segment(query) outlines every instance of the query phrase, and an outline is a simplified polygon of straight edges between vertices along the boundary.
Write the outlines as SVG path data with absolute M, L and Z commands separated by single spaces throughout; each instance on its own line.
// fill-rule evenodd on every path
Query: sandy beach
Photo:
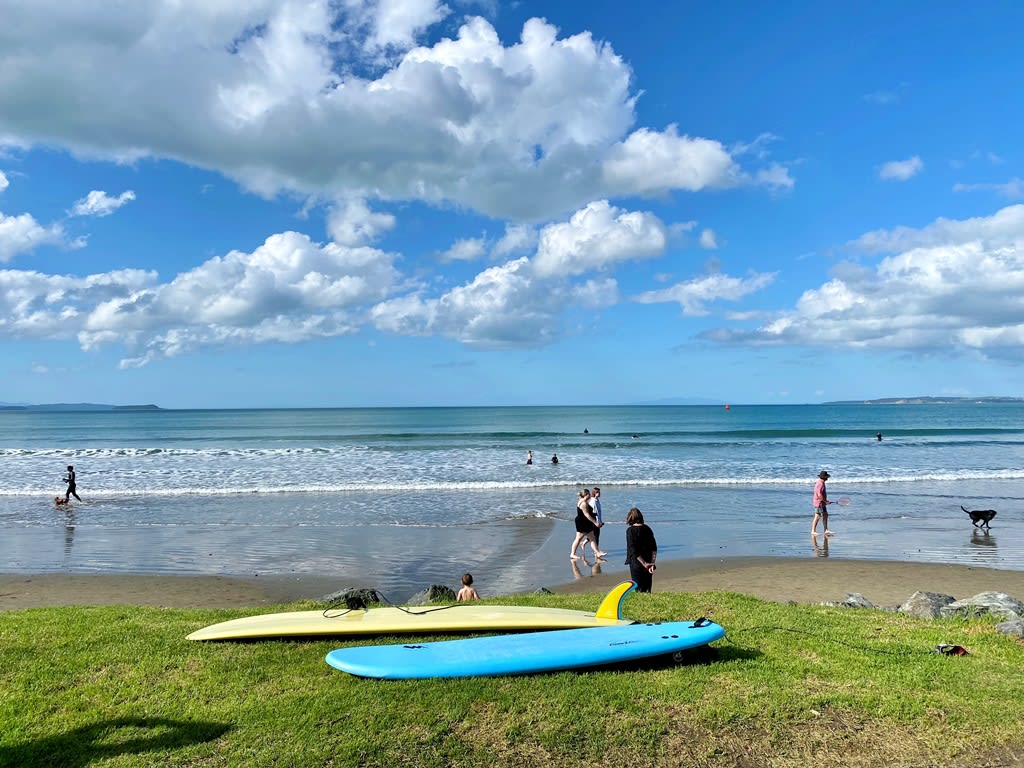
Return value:
M 986 591 L 1000 591 L 1024 600 L 1024 572 L 955 565 L 856 560 L 755 557 L 735 557 L 660 561 L 654 584 L 655 591 L 733 591 L 779 602 L 815 603 L 843 599 L 848 593 L 857 592 L 876 605 L 886 607 L 900 604 L 916 591 L 940 592 L 961 599 Z M 333 578 L 304 576 L 236 578 L 213 576 L 182 576 L 147 574 L 0 574 L 0 610 L 71 605 L 139 605 L 206 608 L 257 607 L 317 598 L 350 585 Z M 554 592 L 604 592 L 624 577 L 620 572 L 587 577 L 570 583 L 548 585 Z

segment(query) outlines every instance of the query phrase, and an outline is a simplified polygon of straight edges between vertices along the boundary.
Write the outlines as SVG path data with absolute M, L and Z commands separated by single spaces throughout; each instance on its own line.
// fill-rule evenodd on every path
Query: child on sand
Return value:
M 479 599 L 479 595 L 473 586 L 473 575 L 467 572 L 462 577 L 461 582 L 463 586 L 457 594 L 457 600 L 459 602 Z

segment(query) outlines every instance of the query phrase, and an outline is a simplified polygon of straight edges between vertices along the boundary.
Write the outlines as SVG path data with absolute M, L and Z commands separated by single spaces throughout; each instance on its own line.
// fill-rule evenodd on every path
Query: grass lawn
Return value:
M 991 620 L 923 620 L 887 612 L 775 604 L 732 593 L 630 595 L 624 613 L 637 620 L 682 620 L 708 615 L 727 629 L 727 639 L 716 642 L 717 657 L 680 665 L 663 658 L 628 668 L 519 677 L 393 682 L 357 679 L 328 667 L 323 656 L 340 645 L 371 643 L 379 639 L 196 643 L 184 639 L 195 628 L 253 612 L 122 607 L 37 609 L 0 613 L 0 766 L 83 768 L 87 766 L 476 766 L 744 766 L 1024 766 L 1024 644 L 995 632 Z M 491 602 L 595 610 L 600 595 L 523 595 Z M 950 658 L 931 652 L 939 642 L 965 645 L 971 655 Z M 302 602 L 286 609 L 316 607 Z

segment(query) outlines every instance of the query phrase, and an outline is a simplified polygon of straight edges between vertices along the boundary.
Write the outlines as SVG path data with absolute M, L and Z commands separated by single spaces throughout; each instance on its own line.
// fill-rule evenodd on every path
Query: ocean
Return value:
M 658 538 L 660 559 L 748 556 L 827 557 L 953 563 L 1024 571 L 1024 403 L 959 403 L 885 405 L 544 407 L 44 412 L 0 411 L 0 571 L 11 573 L 66 572 L 217 574 L 232 576 L 329 576 L 341 586 L 374 586 L 399 601 L 433 582 L 456 586 L 463 571 L 472 571 L 481 594 L 498 594 L 563 583 L 600 572 L 625 574 L 623 520 L 630 507 L 639 506 Z M 596 485 L 602 487 L 605 563 L 569 562 L 577 490 Z M 811 490 L 819 470 L 828 469 L 830 497 L 850 497 L 849 506 L 831 505 L 830 527 L 837 535 L 827 542 L 810 538 Z M 81 502 L 65 510 L 54 505 L 67 464 L 75 465 Z M 960 507 L 998 509 L 990 533 L 974 529 Z

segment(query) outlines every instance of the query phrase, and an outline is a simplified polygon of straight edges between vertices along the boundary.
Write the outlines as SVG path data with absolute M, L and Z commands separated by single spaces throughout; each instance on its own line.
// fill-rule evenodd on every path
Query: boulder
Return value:
M 457 597 L 456 593 L 449 586 L 434 584 L 412 596 L 407 602 L 407 605 L 424 605 L 432 603 L 451 602 L 455 602 Z
M 940 609 L 956 601 L 953 596 L 938 593 L 917 591 L 906 600 L 896 611 L 924 618 L 939 618 L 942 614 Z
M 381 602 L 379 593 L 375 589 L 357 588 L 346 588 L 323 596 L 319 598 L 320 602 L 331 604 L 345 604 L 350 607 L 359 607 L 375 605 Z
M 996 625 L 995 630 L 1012 637 L 1024 638 L 1024 619 L 1013 619 Z
M 857 608 L 866 609 L 876 609 L 877 607 L 869 601 L 860 593 L 848 593 L 845 599 L 841 602 L 831 601 L 827 601 L 821 604 L 826 606 L 835 607 Z
M 1024 618 L 1024 603 L 1004 593 L 991 591 L 981 593 L 964 600 L 955 601 L 941 608 L 941 616 L 949 616 L 974 617 L 989 615 L 1008 620 Z

